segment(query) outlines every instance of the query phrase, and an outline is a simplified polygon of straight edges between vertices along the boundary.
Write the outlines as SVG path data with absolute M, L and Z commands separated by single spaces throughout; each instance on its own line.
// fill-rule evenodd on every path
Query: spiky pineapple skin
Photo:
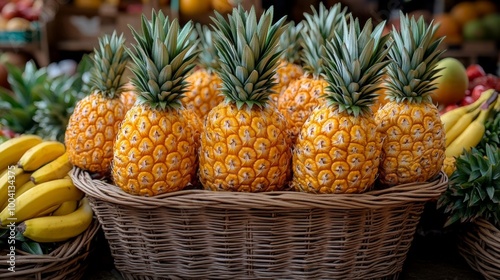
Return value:
M 323 78 L 316 79 L 309 76 L 303 76 L 300 78 L 291 82 L 285 91 L 279 96 L 278 105 L 279 110 L 287 119 L 289 126 L 289 131 L 291 135 L 293 144 L 294 143 L 299 133 L 302 126 L 316 106 L 324 103 L 324 99 L 320 98 L 325 92 L 325 89 L 328 84 Z
M 118 131 L 120 122 L 124 119 L 126 110 L 119 99 L 108 99 L 97 93 L 94 93 L 87 96 L 78 102 L 68 122 L 68 128 L 65 133 L 65 143 L 71 163 L 79 168 L 93 172 L 103 174 L 109 173 L 111 163 L 113 156 L 113 147 L 116 135 Z
M 223 101 L 223 96 L 221 96 L 219 88 L 221 87 L 222 79 L 216 74 L 205 69 L 201 68 L 189 75 L 186 79 L 189 85 L 182 101 L 186 108 L 193 110 L 200 118 L 204 118 L 212 108 L 216 106 Z
M 287 128 L 286 121 L 273 105 L 266 106 L 262 109 L 254 107 L 250 110 L 247 106 L 241 109 L 237 109 L 236 105 L 221 103 L 209 112 L 204 122 L 204 129 L 201 137 L 199 158 L 200 164 L 200 170 L 199 174 L 200 180 L 205 189 L 221 191 L 261 192 L 282 190 L 288 179 L 291 161 L 291 144 L 286 132 Z
M 129 82 L 122 86 L 125 88 L 123 92 L 120 95 L 120 99 L 124 105 L 127 111 L 133 107 L 137 99 L 137 96 L 135 92 L 134 91 L 133 85 Z
M 406 101 L 400 102 L 389 101 L 375 113 L 375 120 L 379 124 L 378 131 L 385 136 L 384 142 L 382 147 L 381 164 L 379 168 L 380 181 L 383 185 L 390 186 L 407 183 L 416 182 L 424 182 L 430 179 L 439 173 L 442 168 L 445 155 L 445 136 L 443 126 L 436 106 L 429 101 L 425 101 L 419 104 Z
M 345 112 L 341 112 L 328 106 L 322 106 L 315 109 L 304 124 L 294 148 L 292 163 L 293 173 L 292 186 L 298 191 L 322 194 L 345 193 L 361 193 L 372 187 L 377 177 L 382 144 L 382 140 L 377 130 L 377 126 L 373 118 L 365 117 L 354 117 Z
M 153 109 L 146 105 L 135 105 L 127 114 L 121 125 L 114 147 L 114 155 L 112 169 L 112 177 L 116 185 L 126 192 L 134 195 L 149 196 L 154 196 L 159 194 L 181 190 L 195 181 L 197 166 L 195 131 L 188 119 L 184 117 L 184 113 L 180 110 L 161 111 Z
M 274 93 L 270 95 L 270 99 L 277 104 L 278 104 L 279 97 L 287 88 L 291 82 L 296 80 L 303 76 L 304 72 L 301 66 L 297 64 L 292 63 L 285 61 L 281 61 L 276 71 L 276 76 L 275 74 L 276 81 L 276 85 L 273 87 Z

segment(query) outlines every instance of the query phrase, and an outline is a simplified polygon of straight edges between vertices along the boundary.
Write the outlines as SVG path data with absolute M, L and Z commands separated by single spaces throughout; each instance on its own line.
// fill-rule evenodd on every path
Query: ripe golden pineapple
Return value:
M 273 8 L 266 10 L 258 21 L 254 9 L 245 12 L 241 6 L 232 12 L 228 23 L 220 13 L 213 19 L 216 33 L 215 47 L 220 55 L 221 68 L 219 74 L 222 79 L 222 93 L 226 100 L 211 110 L 204 121 L 204 127 L 201 137 L 199 154 L 200 166 L 200 181 L 206 190 L 257 192 L 280 190 L 285 184 L 290 170 L 291 150 L 289 138 L 286 132 L 287 128 L 286 120 L 268 98 L 275 83 L 274 78 L 280 52 L 276 45 L 284 29 L 284 17 L 272 25 Z
M 222 81 L 221 79 L 215 71 L 219 66 L 215 49 L 213 45 L 212 32 L 207 26 L 198 24 L 195 26 L 201 42 L 201 51 L 198 60 L 198 64 L 199 68 L 189 75 L 186 79 L 189 85 L 182 101 L 188 109 L 193 110 L 199 117 L 203 119 L 209 111 L 223 101 L 223 97 L 220 93 L 220 89 Z
M 161 11 L 157 13 L 153 10 L 150 22 L 143 14 L 141 21 L 141 29 L 144 34 L 139 34 L 132 28 L 132 33 L 137 43 L 134 46 L 134 51 L 129 52 L 133 62 L 131 68 L 134 75 L 131 81 L 139 95 L 135 104 L 127 113 L 121 125 L 114 147 L 114 155 L 112 169 L 112 176 L 115 184 L 130 194 L 146 196 L 151 196 L 183 189 L 191 183 L 195 182 L 197 167 L 197 142 L 195 138 L 195 129 L 187 117 L 181 102 L 183 95 L 186 90 L 187 84 L 185 77 L 194 66 L 198 51 L 194 42 L 190 41 L 190 35 L 193 29 L 190 21 L 181 28 L 177 19 L 170 21 Z
M 442 51 L 439 46 L 443 38 L 435 40 L 433 36 L 437 28 L 436 24 L 427 25 L 422 17 L 417 20 L 401 14 L 400 18 L 401 31 L 391 31 L 394 43 L 391 47 L 388 55 L 391 61 L 387 69 L 387 85 L 386 94 L 389 100 L 376 114 L 376 120 L 379 126 L 379 130 L 384 138 L 379 178 L 382 184 L 389 186 L 406 183 L 427 181 L 434 176 L 441 170 L 445 156 L 445 134 L 437 107 L 432 102 L 430 96 L 435 88 L 435 82 L 437 70 L 436 66 Z
M 324 72 L 324 63 L 323 58 L 324 52 L 323 47 L 325 43 L 333 38 L 336 28 L 341 21 L 345 20 L 346 9 L 341 10 L 341 3 L 336 4 L 328 9 L 320 2 L 319 12 L 312 6 L 313 14 L 304 14 L 306 27 L 302 32 L 303 41 L 303 50 L 301 54 L 304 65 L 304 75 L 298 79 L 291 82 L 283 93 L 278 97 L 278 108 L 288 120 L 293 143 L 294 143 L 301 127 L 313 109 L 321 103 L 322 99 L 319 97 L 325 94 L 324 90 L 328 83 L 321 77 Z
M 133 86 L 131 82 L 128 82 L 123 85 L 123 90 L 120 96 L 120 99 L 125 106 L 126 110 L 128 111 L 135 103 L 137 99 L 137 95 L 134 91 L 134 90 Z
M 122 77 L 129 59 L 125 46 L 125 40 L 122 35 L 118 36 L 115 32 L 110 36 L 106 35 L 99 39 L 99 49 L 94 51 L 93 64 L 90 81 L 93 92 L 78 102 L 69 120 L 65 135 L 65 142 L 69 157 L 73 165 L 85 170 L 105 175 L 109 172 L 113 154 L 113 146 L 119 126 L 125 115 L 126 110 L 119 97 L 124 81 Z
M 377 177 L 382 141 L 373 117 L 372 106 L 377 98 L 377 92 L 383 73 L 382 69 L 387 65 L 385 45 L 389 39 L 388 35 L 382 37 L 383 23 L 374 28 L 369 19 L 361 31 L 359 21 L 349 16 L 348 20 L 341 23 L 342 28 L 334 39 L 325 45 L 326 56 L 323 57 L 325 64 L 325 79 L 329 85 L 326 90 L 325 104 L 315 108 L 302 127 L 293 152 L 293 173 L 292 185 L 296 190 L 314 193 L 362 193 L 373 185 Z
M 279 47 L 284 50 L 281 56 L 279 65 L 276 71 L 276 85 L 272 88 L 275 92 L 270 95 L 270 97 L 277 105 L 278 101 L 279 95 L 283 93 L 291 82 L 300 78 L 304 72 L 300 63 L 300 48 L 302 39 L 301 35 L 301 31 L 304 27 L 302 23 L 296 25 L 293 21 L 286 25 L 287 27 L 285 31 L 280 38 Z

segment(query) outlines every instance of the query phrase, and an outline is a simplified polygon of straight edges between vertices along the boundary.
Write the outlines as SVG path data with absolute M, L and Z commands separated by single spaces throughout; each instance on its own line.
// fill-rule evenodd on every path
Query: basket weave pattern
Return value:
M 458 244 L 459 253 L 463 256 L 467 263 L 475 270 L 482 274 L 487 280 L 495 280 L 500 279 L 500 230 L 484 219 L 477 219 L 474 223 L 473 227 L 460 236 Z
M 88 256 L 91 250 L 91 246 L 94 236 L 98 230 L 99 225 L 98 221 L 94 221 L 87 230 L 78 236 L 62 244 L 49 254 L 45 255 L 33 255 L 20 250 L 16 250 L 15 268 L 15 272 L 9 272 L 8 256 L 6 251 L 0 251 L 0 279 L 37 279 L 35 280 L 48 279 L 55 280 L 82 279 L 88 264 Z
M 75 168 L 71 174 L 76 186 L 86 193 L 108 241 L 117 268 L 126 279 L 350 279 L 363 279 L 396 277 L 401 270 L 426 201 L 438 197 L 446 187 L 447 177 L 443 174 L 430 183 L 401 185 L 387 189 L 352 195 L 320 195 L 292 192 L 248 193 L 218 192 L 199 190 L 188 190 L 152 197 L 141 197 L 128 195 L 116 186 L 97 180 L 92 180 L 88 173 Z

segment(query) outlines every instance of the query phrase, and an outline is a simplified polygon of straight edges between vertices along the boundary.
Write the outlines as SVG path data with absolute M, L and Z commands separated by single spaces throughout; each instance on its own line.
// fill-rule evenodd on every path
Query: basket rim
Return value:
M 37 255 L 31 254 L 16 248 L 16 264 L 25 264 L 32 263 L 36 264 L 47 263 L 59 262 L 64 261 L 68 261 L 68 259 L 72 258 L 79 253 L 80 249 L 84 247 L 95 235 L 99 229 L 100 225 L 97 219 L 93 219 L 92 223 L 90 225 L 84 232 L 77 236 L 63 243 L 51 252 L 49 254 L 41 255 Z M 0 256 L 0 262 L 4 263 L 7 259 L 6 253 Z
M 89 196 L 99 200 L 139 209 L 152 209 L 162 207 L 176 208 L 183 209 L 187 208 L 191 209 L 208 207 L 222 209 L 283 209 L 292 208 L 296 209 L 327 208 L 352 209 L 377 209 L 402 205 L 409 203 L 424 202 L 437 198 L 447 188 L 448 178 L 444 172 L 440 171 L 433 179 L 426 182 L 402 184 L 379 190 L 374 190 L 359 194 L 315 194 L 291 191 L 281 191 L 256 193 L 238 192 L 220 192 L 205 190 L 184 190 L 148 197 L 128 194 L 115 185 L 97 179 L 93 179 L 89 173 L 75 166 L 70 174 L 76 186 Z

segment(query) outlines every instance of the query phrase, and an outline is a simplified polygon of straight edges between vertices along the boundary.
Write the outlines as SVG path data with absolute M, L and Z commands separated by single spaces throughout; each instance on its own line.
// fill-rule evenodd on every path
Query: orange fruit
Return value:
M 204 14 L 210 12 L 211 8 L 211 0 L 180 0 L 179 5 L 179 10 L 181 15 L 189 17 L 194 16 L 199 16 Z
M 435 34 L 435 38 L 439 38 L 445 36 L 444 42 L 448 44 L 456 44 L 461 42 L 461 29 L 458 22 L 449 14 L 445 13 L 434 16 L 434 23 L 439 24 L 438 29 Z
M 211 4 L 213 9 L 214 9 L 220 13 L 228 13 L 232 11 L 233 7 L 232 0 L 211 0 Z
M 475 9 L 478 11 L 479 17 L 482 17 L 489 14 L 495 13 L 497 8 L 495 4 L 491 1 L 485 0 L 479 0 L 475 2 Z
M 450 15 L 462 26 L 466 23 L 470 21 L 478 18 L 480 14 L 476 7 L 475 3 L 470 1 L 465 1 L 467 2 L 461 2 L 452 7 L 450 11 Z

